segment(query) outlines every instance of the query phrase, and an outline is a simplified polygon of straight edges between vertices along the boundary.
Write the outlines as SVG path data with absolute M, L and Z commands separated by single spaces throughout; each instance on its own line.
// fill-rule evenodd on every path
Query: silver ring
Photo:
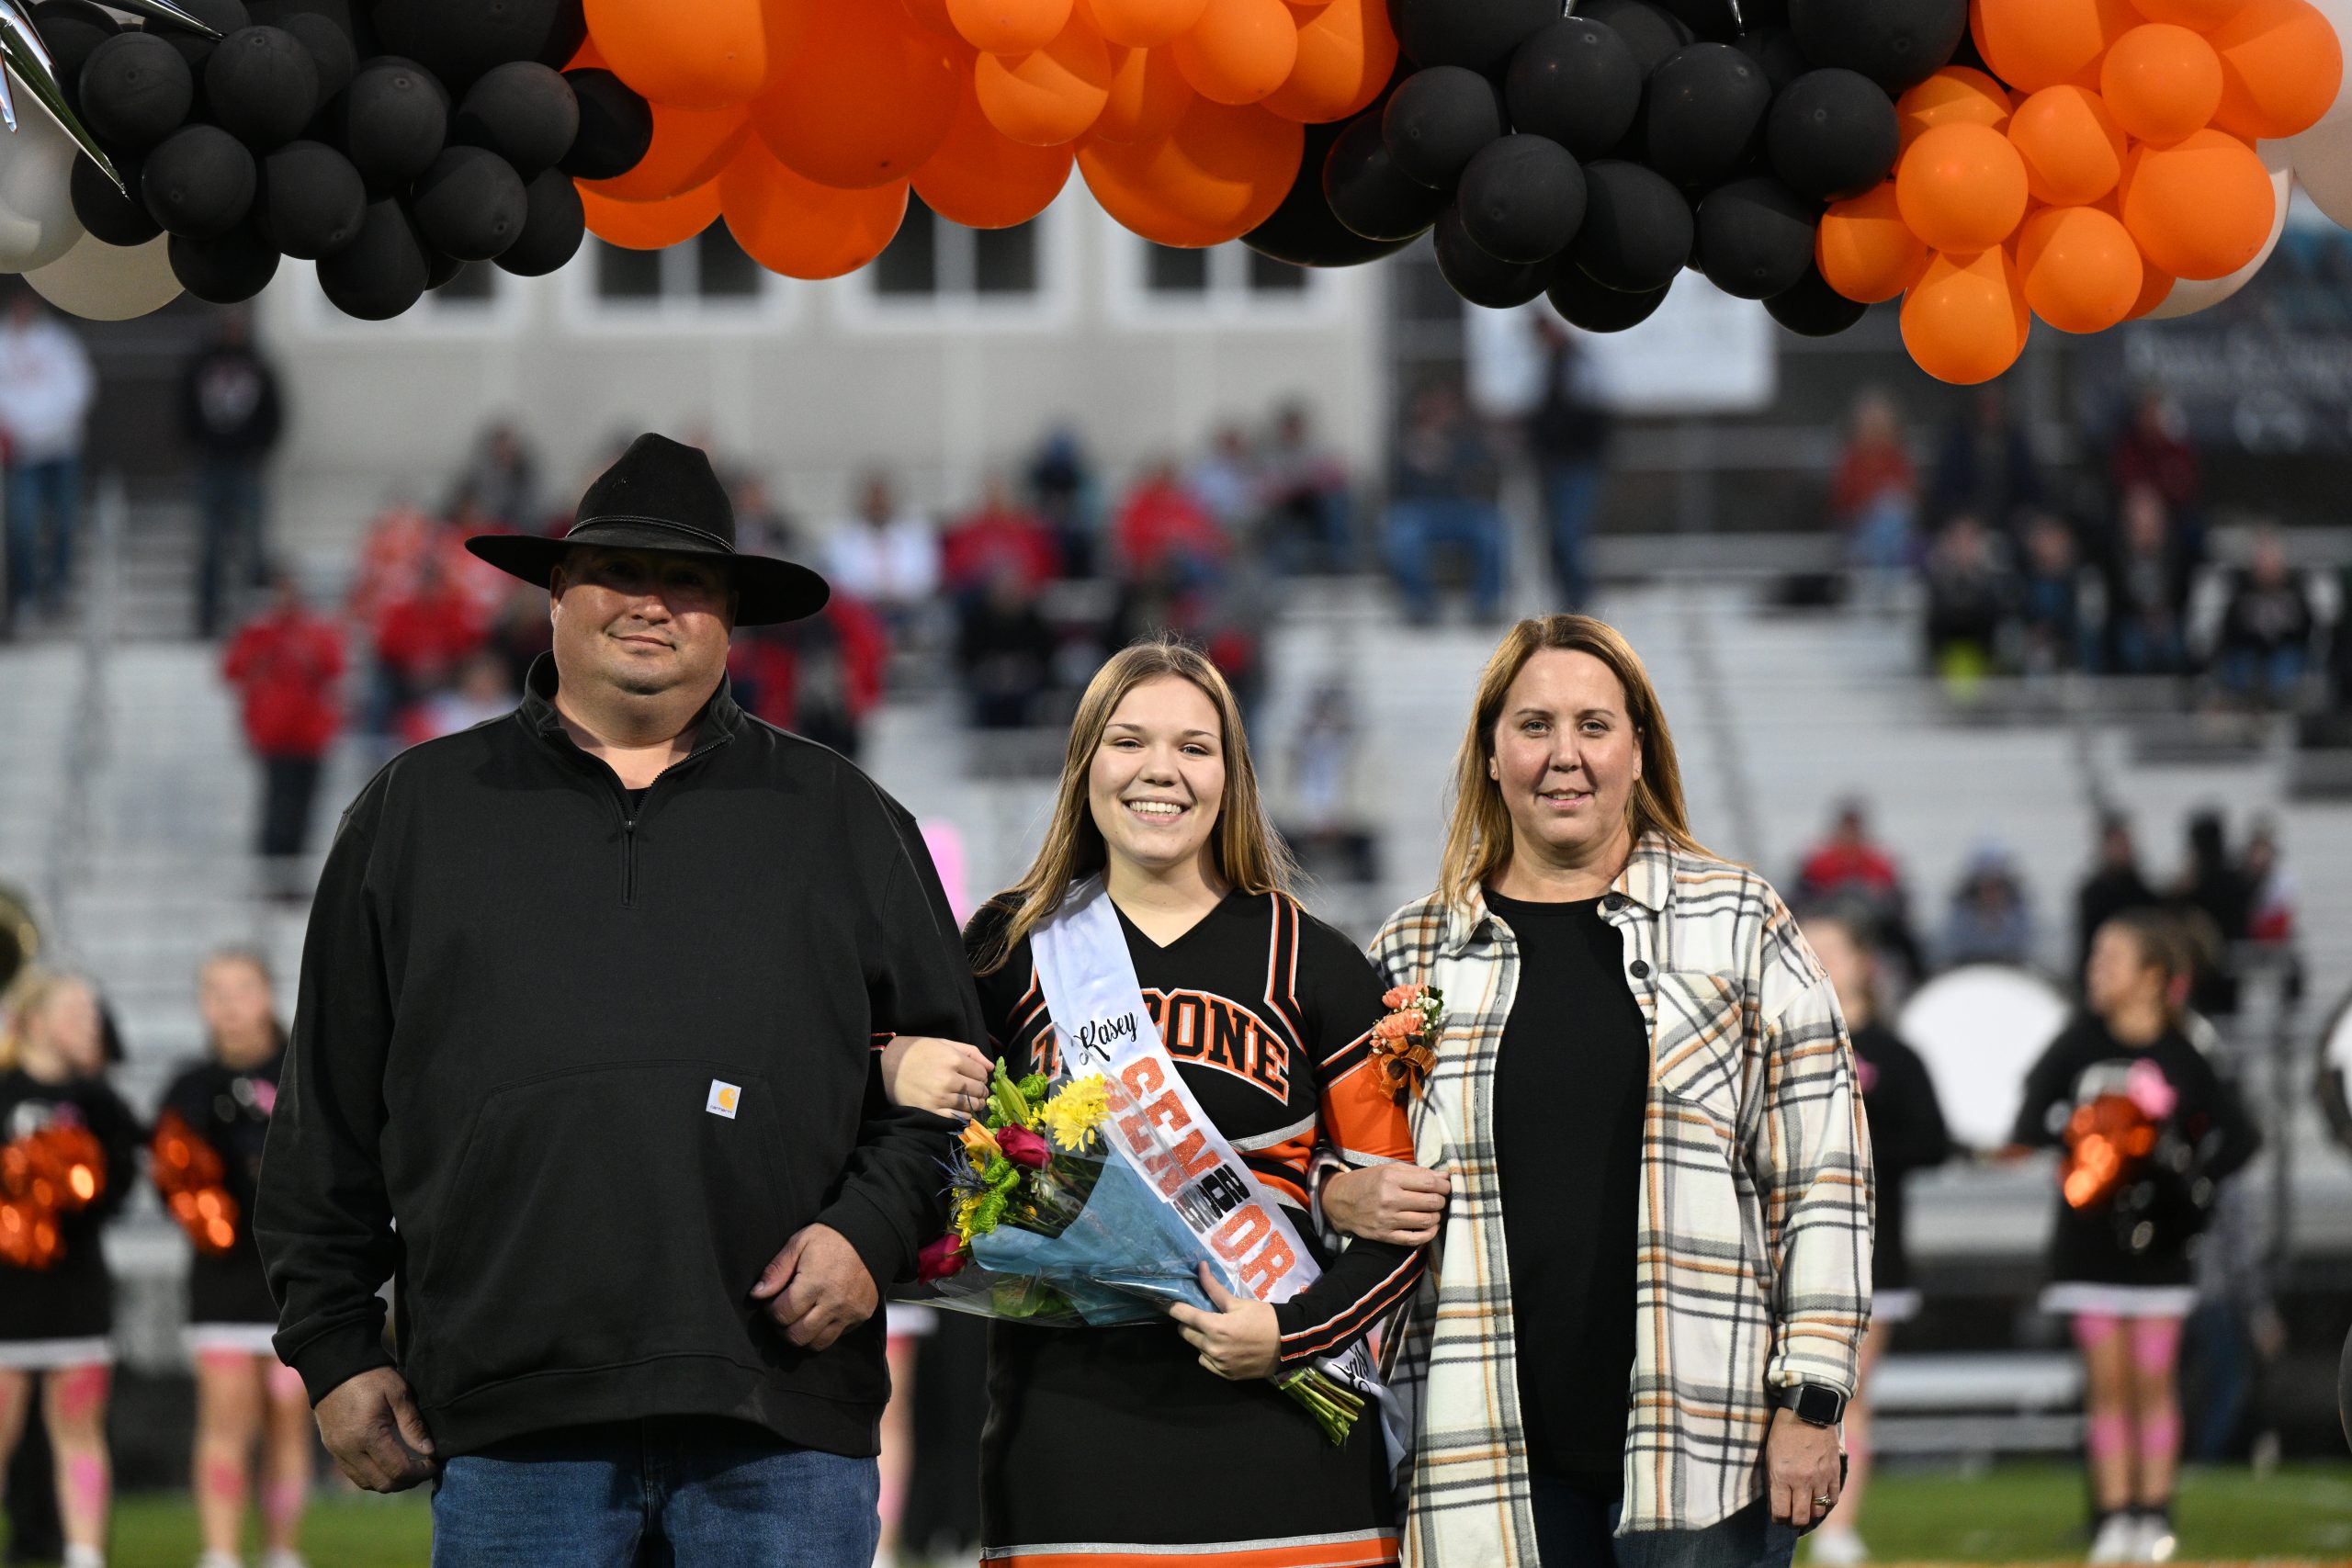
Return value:
M 1818 1495 L 1812 1500 L 1817 1507 L 1827 1508 L 1833 1506 L 1836 1499 L 1833 1495 Z

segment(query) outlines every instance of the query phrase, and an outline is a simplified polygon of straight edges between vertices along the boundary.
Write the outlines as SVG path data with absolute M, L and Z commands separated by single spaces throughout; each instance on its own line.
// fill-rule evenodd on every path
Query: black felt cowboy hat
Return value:
M 467 549 L 503 571 L 545 588 L 570 549 L 583 546 L 650 551 L 718 559 L 729 565 L 739 597 L 736 625 L 771 625 L 804 618 L 822 609 L 831 595 L 828 582 L 814 570 L 779 558 L 737 551 L 732 504 L 704 453 L 657 434 L 639 435 L 619 460 L 591 485 L 578 506 L 573 525 L 560 539 L 506 533 L 468 537 Z

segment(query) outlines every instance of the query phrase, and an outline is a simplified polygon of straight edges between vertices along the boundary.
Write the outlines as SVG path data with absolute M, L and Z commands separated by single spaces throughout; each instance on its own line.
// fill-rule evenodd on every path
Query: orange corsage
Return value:
M 1398 1105 L 1422 1091 L 1435 1062 L 1435 1045 L 1443 1014 L 1443 995 L 1434 987 L 1417 984 L 1393 987 L 1382 998 L 1390 1012 L 1374 1025 L 1371 1050 L 1385 1084 Z

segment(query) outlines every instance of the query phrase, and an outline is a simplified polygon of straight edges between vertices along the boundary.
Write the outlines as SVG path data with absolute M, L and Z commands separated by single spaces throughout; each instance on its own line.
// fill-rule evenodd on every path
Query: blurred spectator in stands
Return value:
M 2153 388 L 2139 395 L 2109 456 L 2109 478 L 2117 501 L 2141 487 L 2154 490 L 2175 514 L 2186 516 L 2195 511 L 2202 497 L 2199 457 L 2182 433 L 2184 422 L 2177 408 Z
M 2087 964 L 2093 936 L 2109 919 L 2129 910 L 2155 907 L 2163 901 L 2145 877 L 2139 865 L 2134 838 L 2129 818 L 2118 812 L 2109 811 L 2101 816 L 2096 865 L 2076 889 L 2075 972 L 2078 984 Z
M 2282 863 L 2275 823 L 2267 818 L 2256 821 L 2241 861 L 2245 880 L 2252 889 L 2247 932 L 2248 941 L 2268 944 L 2290 943 L 2296 935 L 2296 908 L 2298 889 L 2295 878 Z
M 2109 668 L 2119 673 L 2133 675 L 2176 674 L 2187 671 L 2186 618 L 2193 583 L 2194 563 L 2161 495 L 2151 488 L 2138 487 L 2124 496 L 2119 536 L 2109 568 L 2108 630 Z
M 1396 446 L 1390 479 L 1387 537 L 1389 564 L 1415 625 L 1433 624 L 1438 609 L 1434 551 L 1456 547 L 1467 556 L 1474 614 L 1481 623 L 1494 623 L 1501 615 L 1507 547 L 1507 525 L 1497 501 L 1499 475 L 1495 454 L 1455 386 L 1433 380 L 1415 392 Z
M 1919 508 L 1919 479 L 1906 443 L 1896 404 L 1885 391 L 1873 389 L 1858 397 L 1849 418 L 1848 438 L 1838 463 L 1831 491 L 1831 517 L 1845 535 L 1849 559 L 1855 568 L 1882 575 L 1908 571 L 1914 562 Z
M 2064 521 L 2047 512 L 2031 513 L 2024 529 L 2024 558 L 2016 592 L 2018 635 L 2018 664 L 2027 676 L 2041 676 L 2080 668 L 2089 661 L 2088 631 L 2083 606 L 2084 573 L 2075 536 Z
M 837 592 L 845 592 L 869 605 L 894 632 L 904 629 L 925 607 L 939 589 L 942 552 L 937 535 L 929 519 L 900 505 L 893 479 L 878 469 L 864 477 L 854 514 L 833 526 L 825 545 L 825 571 Z
M 2043 504 L 2045 490 L 2039 466 L 2023 429 L 2011 420 L 2006 392 L 1996 383 L 1978 388 L 1967 416 L 1949 429 L 1939 457 L 1933 487 L 1931 518 L 1943 519 L 1963 511 L 1974 513 L 1995 530 L 2006 534 L 2016 527 L 2019 512 Z
M 1367 826 L 1354 788 L 1362 736 L 1354 698 L 1345 675 L 1336 674 L 1318 682 L 1310 692 L 1301 721 L 1291 740 L 1284 836 L 1296 851 L 1305 872 L 1321 881 L 1367 885 L 1378 881 L 1377 840 Z
M 2234 946 L 2249 939 L 2256 888 L 2247 872 L 2230 852 L 2222 813 L 2210 808 L 2194 813 L 2188 821 L 2185 866 L 2170 891 L 2170 902 L 2185 918 L 2198 957 L 2189 1002 L 2193 1010 L 2217 1019 L 2237 1011 L 2239 991 Z
M 501 660 L 510 689 L 519 694 L 524 688 L 530 667 L 540 655 L 552 650 L 552 630 L 546 592 L 526 584 L 521 585 L 499 605 L 489 626 L 486 647 Z
M 1593 594 L 1590 550 L 1604 480 L 1612 421 L 1598 396 L 1591 363 L 1565 327 L 1548 312 L 1534 317 L 1547 355 L 1543 397 L 1527 421 L 1527 439 L 1538 468 L 1555 593 L 1555 610 L 1576 613 L 1590 604 Z
M 883 695 L 888 651 L 888 631 L 875 611 L 838 584 L 824 609 L 816 615 L 786 624 L 745 628 L 729 651 L 729 669 L 737 702 L 761 719 L 829 747 L 854 761 L 859 756 L 865 721 Z
M 452 491 L 446 511 L 454 513 L 469 503 L 507 529 L 526 533 L 539 533 L 548 522 L 538 490 L 536 460 L 514 425 L 500 421 L 484 430 Z
M 373 649 L 377 662 L 377 683 L 370 717 L 375 735 L 403 735 L 411 706 L 451 679 L 459 666 L 482 642 L 486 632 L 470 600 L 450 581 L 442 556 L 430 553 L 420 561 L 411 591 L 385 604 L 373 628 Z
M 2236 698 L 2266 708 L 2295 705 L 2309 665 L 2317 616 L 2304 581 L 2290 567 L 2278 529 L 2266 525 L 2256 534 L 2248 565 L 2233 573 L 2214 650 L 2213 673 L 2222 687 Z
M 1024 475 L 1038 513 L 1053 536 L 1064 576 L 1087 579 L 1100 572 L 1099 548 L 1102 507 L 1099 479 L 1076 431 L 1066 423 L 1050 428 Z
M 219 315 L 213 341 L 195 355 L 183 372 L 180 389 L 181 433 L 198 454 L 198 492 L 202 537 L 197 596 L 198 635 L 209 639 L 220 629 L 224 578 L 234 573 L 246 587 L 266 585 L 268 547 L 263 469 L 282 432 L 282 412 L 276 372 L 252 344 L 251 315 L 246 309 L 235 306 Z
M 2035 931 L 2030 897 L 2015 861 L 2006 847 L 1990 841 L 1976 848 L 1952 896 L 1943 928 L 1940 958 L 1946 966 L 1974 963 L 2030 964 L 2035 956 Z
M 1272 439 L 1264 458 L 1264 525 L 1267 551 L 1276 566 L 1285 573 L 1345 571 L 1353 565 L 1351 496 L 1349 472 L 1345 464 L 1317 439 L 1309 409 L 1304 402 L 1289 401 L 1276 411 Z
M 747 551 L 799 558 L 805 547 L 794 518 L 776 497 L 766 478 L 746 468 L 737 473 L 729 489 L 737 521 L 739 547 Z
M 1062 573 L 1060 557 L 1054 535 L 1041 517 L 1018 504 L 1009 482 L 1001 474 L 991 474 L 985 481 L 980 505 L 946 533 L 942 548 L 942 568 L 947 588 L 960 597 L 986 597 L 1007 573 L 1031 596 Z
M 1255 527 L 1261 491 L 1261 468 L 1248 434 L 1240 424 L 1228 423 L 1218 427 L 1213 435 L 1208 452 L 1194 463 L 1184 477 L 1185 487 L 1228 536 L 1244 536 Z
M 28 288 L 18 288 L 0 320 L 0 458 L 6 466 L 6 594 L 0 607 L 0 626 L 8 626 L 20 607 L 35 601 L 48 614 L 60 610 L 67 588 L 81 506 L 81 457 L 86 419 L 96 391 L 96 373 L 78 335 L 52 315 Z
M 459 732 L 511 714 L 520 700 L 521 687 L 511 682 L 506 662 L 496 650 L 486 648 L 467 656 L 458 667 L 453 681 L 429 692 L 409 706 L 401 722 L 400 739 L 403 745 L 413 745 Z
M 372 629 L 388 605 L 413 592 L 425 560 L 446 558 L 454 536 L 448 527 L 405 496 L 394 494 L 368 526 L 354 570 L 345 610 L 351 620 Z
M 293 575 L 280 569 L 273 577 L 274 597 L 268 607 L 239 629 L 223 654 L 222 675 L 238 694 L 247 743 L 262 765 L 263 782 L 256 853 L 281 865 L 305 852 L 322 762 L 341 725 L 339 686 L 345 669 L 345 636 L 336 622 L 306 608 Z
M 1973 696 L 1980 683 L 1994 669 L 1998 643 L 2015 606 L 2015 585 L 2004 541 L 1990 532 L 1977 514 L 1965 511 L 1955 513 L 1938 532 L 1924 567 L 1928 597 L 1925 634 L 1929 664 L 1952 695 L 1964 700 Z
M 1884 951 L 1900 959 L 1912 979 L 1924 974 L 1921 950 L 1909 923 L 1907 895 L 1895 860 L 1870 836 L 1866 806 L 1857 798 L 1838 804 L 1828 838 L 1805 854 L 1798 874 L 1796 904 L 1826 905 L 1850 902 L 1875 925 Z
M 1212 512 L 1179 476 L 1176 464 L 1162 457 L 1147 463 L 1115 512 L 1109 532 L 1121 577 L 1130 580 L 1159 575 L 1163 566 L 1172 568 L 1179 579 L 1189 582 L 1207 578 L 1225 561 L 1231 543 Z
M 1044 699 L 1051 688 L 1057 639 L 1039 610 L 1035 588 L 1015 563 L 1001 563 L 980 595 L 966 603 L 961 614 L 956 661 L 969 705 L 970 722 L 976 728 L 994 730 L 1023 728 L 1044 721 Z

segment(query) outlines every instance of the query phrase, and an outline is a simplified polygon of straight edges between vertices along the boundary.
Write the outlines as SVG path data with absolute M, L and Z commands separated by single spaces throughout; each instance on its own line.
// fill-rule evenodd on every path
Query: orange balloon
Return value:
M 2262 159 L 2245 143 L 2216 129 L 2198 131 L 2171 148 L 2136 147 L 2128 160 L 2120 187 L 2120 216 L 2150 263 L 2180 279 L 2207 280 L 2225 276 L 2254 260 L 2267 245 L 2277 212 L 2277 191 Z
M 2209 32 L 2230 19 L 2247 5 L 2247 0 L 2134 0 L 2135 6 L 2149 21 L 2170 23 L 2192 28 L 2200 32 Z
M 1896 172 L 1895 189 L 1903 220 L 1930 249 L 1964 255 L 2005 242 L 2024 218 L 2029 197 L 2024 161 L 2007 139 L 1986 126 L 1962 122 L 1934 127 L 1922 134 L 1903 156 Z
M 770 67 L 761 0 L 584 0 L 590 34 L 609 68 L 626 84 L 652 103 L 707 111 L 744 104 L 758 95 Z
M 1095 123 L 1109 99 L 1114 70 L 1108 48 L 1080 17 L 1075 17 L 1049 46 L 1019 58 L 983 53 L 975 67 L 973 81 L 979 110 L 998 130 L 1013 141 L 1035 146 L 1058 146 L 1075 140 Z
M 1102 37 L 1112 44 L 1137 48 L 1157 48 L 1191 30 L 1202 19 L 1209 0 L 1078 0 L 1079 8 L 1087 13 Z
M 1971 0 L 1971 25 L 1978 50 L 1994 73 L 2011 87 L 2029 93 L 2066 83 L 2096 86 L 2096 64 L 2109 44 L 2143 19 L 2127 0 Z
M 2221 104 L 2223 75 L 2220 58 L 2203 37 L 2188 28 L 2167 23 L 2151 23 L 2129 30 L 2110 47 L 2101 64 L 2100 93 L 2119 125 L 2132 137 L 2159 145 L 2168 145 L 2208 125 Z
M 589 231 L 610 243 L 632 250 L 660 250 L 695 237 L 720 216 L 720 183 L 715 179 L 698 188 L 666 200 L 645 202 L 617 200 L 582 186 L 581 196 Z
M 1279 0 L 1211 0 L 1197 24 L 1169 45 L 1179 67 L 1200 95 L 1219 103 L 1237 106 L 1259 103 L 1283 85 L 1295 66 L 1300 47 L 1298 30 L 1289 9 Z
M 1352 117 L 1376 99 L 1394 72 L 1400 51 L 1385 0 L 1323 0 L 1312 9 L 1292 0 L 1289 7 L 1297 25 L 1297 60 L 1286 82 L 1262 102 L 1272 112 L 1307 123 L 1324 123 Z
M 2143 281 L 2140 294 L 2125 317 L 2126 321 L 2139 320 L 2154 310 L 2168 299 L 2177 280 L 2171 276 L 2148 264 L 2143 255 Z
M 2016 259 L 2027 303 L 2041 319 L 2060 331 L 2075 333 L 2098 333 L 2123 321 L 2138 300 L 2143 280 L 2143 264 L 2136 244 L 2120 221 L 2094 207 L 2045 208 L 2030 216 L 2020 231 Z
M 605 180 L 578 182 L 583 194 L 595 194 L 611 201 L 662 202 L 708 184 L 729 163 L 751 130 L 746 111 L 740 107 L 710 111 L 684 110 L 657 105 L 652 107 L 653 138 L 645 157 L 627 174 Z
M 908 181 L 847 191 L 816 184 L 773 157 L 763 143 L 749 141 L 719 178 L 721 211 L 731 235 L 748 254 L 770 270 L 790 277 L 815 279 L 842 276 L 869 264 L 888 246 L 903 220 L 907 203 Z
M 1894 184 L 1891 180 L 1860 196 L 1831 205 L 1823 217 L 1816 237 L 1816 263 L 1825 279 L 1838 294 L 1859 302 L 1875 303 L 1894 299 L 1911 286 L 1927 264 L 1928 249 L 1901 218 Z
M 1115 62 L 1107 102 L 1090 132 L 1093 141 L 1130 144 L 1159 141 L 1170 132 L 1197 97 L 1167 50 L 1132 49 Z
M 2009 126 L 2015 105 L 2010 94 L 1994 78 L 1969 67 L 1947 66 L 1905 92 L 1896 102 L 1903 149 L 1907 149 L 1926 130 L 1946 123 L 1975 123 L 2001 132 Z
M 2077 85 L 2059 85 L 2034 94 L 2018 107 L 2007 133 L 2024 161 L 2030 194 L 2033 200 L 2054 206 L 2079 206 L 2109 194 L 2120 181 L 2129 141 L 2101 96 Z
M 948 12 L 945 0 L 902 0 L 907 14 L 919 27 L 943 39 L 963 42 Z
M 1254 106 L 1233 107 L 1197 98 L 1168 138 L 1136 146 L 1091 142 L 1078 152 L 1080 168 L 1098 202 L 1122 224 L 1165 245 L 1199 246 L 1233 239 L 1263 222 L 1281 204 L 1296 177 L 1305 144 L 1305 128 Z
M 583 35 L 578 49 L 561 69 L 567 71 L 577 69 L 609 69 L 594 39 Z
M 935 211 L 953 221 L 975 229 L 1001 229 L 1025 222 L 1045 210 L 1066 184 L 1074 158 L 1067 146 L 1039 147 L 1019 143 L 1004 136 L 981 113 L 976 97 L 967 91 L 941 148 L 912 175 L 913 191 Z
M 1046 47 L 1069 24 L 1072 9 L 1071 0 L 945 0 L 946 9 L 958 35 L 980 51 L 1018 56 Z
M 1950 383 L 1972 385 L 1993 379 L 2017 362 L 2030 335 L 2030 321 L 2015 264 L 2006 248 L 1996 246 L 1971 256 L 1933 255 L 1918 282 L 1906 293 L 1901 311 L 1901 335 L 1914 360 L 1928 374 Z
M 842 189 L 878 187 L 903 181 L 938 148 L 953 118 L 965 77 L 955 45 L 918 28 L 899 6 L 842 4 L 840 0 L 766 0 L 773 67 L 764 91 L 751 107 L 752 124 L 774 156 L 811 181 Z
M 2290 137 L 2312 127 L 2335 101 L 2343 78 L 2342 42 L 2328 17 L 2304 0 L 2250 0 L 2246 6 L 2212 31 L 2208 39 L 2221 58 L 2223 79 L 2222 102 L 2212 122 L 2219 129 L 2249 141 Z

